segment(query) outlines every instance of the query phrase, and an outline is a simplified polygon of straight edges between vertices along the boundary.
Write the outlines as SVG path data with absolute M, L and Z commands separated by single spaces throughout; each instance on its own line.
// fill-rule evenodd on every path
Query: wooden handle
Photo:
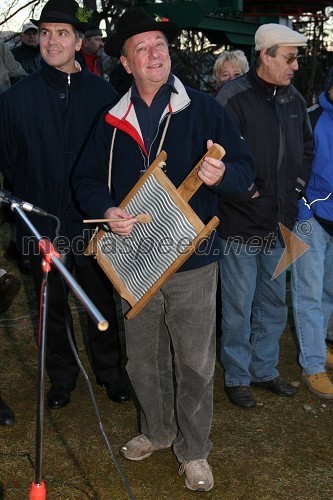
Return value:
M 82 221 L 85 223 L 100 223 L 115 222 L 127 220 L 128 219 L 120 218 L 110 218 L 108 219 L 86 219 Z M 152 221 L 151 215 L 147 214 L 139 214 L 134 217 L 139 223 L 148 223 Z
M 189 174 L 178 188 L 177 190 L 180 195 L 185 201 L 189 201 L 201 185 L 202 181 L 198 176 L 198 171 L 205 157 L 211 157 L 219 160 L 225 155 L 225 151 L 223 147 L 216 143 L 214 143 Z

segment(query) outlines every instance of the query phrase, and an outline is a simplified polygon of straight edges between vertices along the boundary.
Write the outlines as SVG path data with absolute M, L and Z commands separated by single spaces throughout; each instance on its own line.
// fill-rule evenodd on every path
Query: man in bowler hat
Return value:
M 106 387 L 108 398 L 121 404 L 128 399 L 128 390 L 121 380 L 120 367 L 120 353 L 112 286 L 95 262 L 83 255 L 83 224 L 84 214 L 78 208 L 71 185 L 71 177 L 81 149 L 96 119 L 104 109 L 117 102 L 117 94 L 109 84 L 87 70 L 83 62 L 78 62 L 75 57 L 81 46 L 81 33 L 88 27 L 75 0 L 49 0 L 44 7 L 39 20 L 31 20 L 38 28 L 41 57 L 41 69 L 13 87 L 3 97 L 0 103 L 0 162 L 2 171 L 12 182 L 14 195 L 42 208 L 60 220 L 60 228 L 58 232 L 53 218 L 31 216 L 31 220 L 42 236 L 58 242 L 68 269 L 75 271 L 77 280 L 109 323 L 109 329 L 104 333 L 100 332 L 88 316 L 88 331 L 92 365 L 97 383 Z M 48 406 L 54 409 L 66 406 L 70 401 L 70 395 L 75 386 L 79 370 L 67 336 L 67 322 L 73 334 L 71 313 L 58 272 L 53 269 L 49 276 L 49 297 L 47 327 L 46 370 L 51 382 L 47 397 Z M 23 253 L 29 252 L 35 285 L 38 297 L 42 278 L 41 257 L 36 246 L 32 245 L 29 233 L 22 224 L 18 224 L 18 243 Z
M 123 238 L 131 233 L 136 220 L 132 215 L 119 208 L 119 204 L 139 179 L 140 172 L 148 168 L 161 148 L 167 152 L 167 175 L 177 188 L 214 141 L 221 144 L 227 152 L 223 162 L 206 156 L 198 173 L 203 185 L 191 200 L 192 208 L 204 222 L 217 213 L 218 193 L 248 197 L 252 196 L 253 170 L 252 157 L 233 122 L 211 96 L 185 87 L 177 77 L 172 74 L 168 45 L 181 31 L 177 25 L 165 18 L 152 18 L 143 8 L 128 10 L 119 20 L 116 31 L 106 43 L 105 52 L 112 56 L 118 56 L 127 73 L 132 74 L 135 79 L 130 89 L 114 107 L 99 120 L 76 171 L 74 181 L 80 206 L 92 216 L 122 218 L 121 222 L 109 223 L 110 230 Z M 149 457 L 154 451 L 172 447 L 180 464 L 179 472 L 185 474 L 185 484 L 190 490 L 209 491 L 214 487 L 213 474 L 207 460 L 212 444 L 209 439 L 212 418 L 214 365 L 215 361 L 215 311 L 218 252 L 217 240 L 213 234 L 204 250 L 190 257 L 180 270 L 169 279 L 135 318 L 125 320 L 126 345 L 128 360 L 127 369 L 141 408 L 140 421 L 141 433 L 121 447 L 120 454 L 128 460 L 139 461 Z M 113 157 L 111 197 L 108 186 L 109 156 Z M 128 306 L 124 303 L 124 313 Z
M 102 37 L 102 31 L 96 26 L 92 24 L 89 28 L 84 34 L 84 37 L 82 41 L 82 46 L 80 52 L 84 58 L 88 69 L 93 73 L 103 78 L 103 68 L 101 56 L 101 52 L 103 51 L 104 43 Z

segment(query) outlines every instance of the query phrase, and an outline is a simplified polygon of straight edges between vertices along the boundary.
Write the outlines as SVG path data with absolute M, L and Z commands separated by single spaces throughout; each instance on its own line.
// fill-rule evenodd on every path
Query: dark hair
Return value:
M 275 57 L 278 49 L 278 46 L 276 45 L 272 47 L 267 49 L 266 48 L 265 54 L 272 57 Z M 257 68 L 261 65 L 260 51 L 256 51 L 255 56 L 255 64 Z
M 78 40 L 83 39 L 84 35 L 81 31 L 77 30 L 71 23 L 70 26 L 72 27 L 74 34 L 75 32 L 76 40 Z M 44 29 L 46 28 L 43 28 L 43 24 L 45 24 L 46 23 L 42 23 L 38 26 L 37 31 L 39 37 L 42 29 Z

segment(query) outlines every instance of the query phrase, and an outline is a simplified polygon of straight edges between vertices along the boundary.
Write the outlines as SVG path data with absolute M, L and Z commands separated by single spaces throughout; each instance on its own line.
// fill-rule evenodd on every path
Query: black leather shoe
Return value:
M 0 397 L 0 425 L 5 426 L 10 426 L 14 424 L 15 419 L 14 415 L 12 411 L 2 398 Z
M 106 389 L 107 394 L 108 398 L 115 402 L 120 403 L 124 403 L 130 399 L 129 391 L 124 383 L 120 381 L 121 382 L 112 382 L 102 383 L 98 381 L 97 382 L 98 384 L 105 387 Z
M 288 383 L 283 381 L 279 376 L 274 379 L 262 382 L 251 382 L 251 385 L 262 388 L 268 390 L 277 395 L 287 397 L 291 397 L 295 396 L 296 392 L 297 392 L 295 387 Z
M 56 409 L 64 407 L 68 405 L 70 401 L 70 393 L 74 388 L 74 386 L 52 385 L 47 394 L 47 404 L 50 409 Z
M 231 403 L 237 406 L 244 408 L 254 408 L 256 405 L 256 401 L 251 392 L 249 386 L 239 386 L 227 387 L 226 385 L 225 390 Z

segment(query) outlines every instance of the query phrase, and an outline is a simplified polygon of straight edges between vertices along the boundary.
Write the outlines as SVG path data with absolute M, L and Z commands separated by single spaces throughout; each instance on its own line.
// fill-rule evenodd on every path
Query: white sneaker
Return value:
M 171 443 L 167 445 L 154 445 L 144 434 L 140 434 L 127 442 L 120 448 L 119 453 L 125 458 L 129 460 L 138 461 L 143 460 L 151 455 L 155 451 L 171 447 Z
M 206 459 L 200 459 L 198 460 L 186 461 L 181 464 L 179 468 L 179 475 L 185 473 L 185 484 L 188 489 L 201 492 L 210 491 L 214 485 L 214 481 L 211 467 L 209 465 Z

